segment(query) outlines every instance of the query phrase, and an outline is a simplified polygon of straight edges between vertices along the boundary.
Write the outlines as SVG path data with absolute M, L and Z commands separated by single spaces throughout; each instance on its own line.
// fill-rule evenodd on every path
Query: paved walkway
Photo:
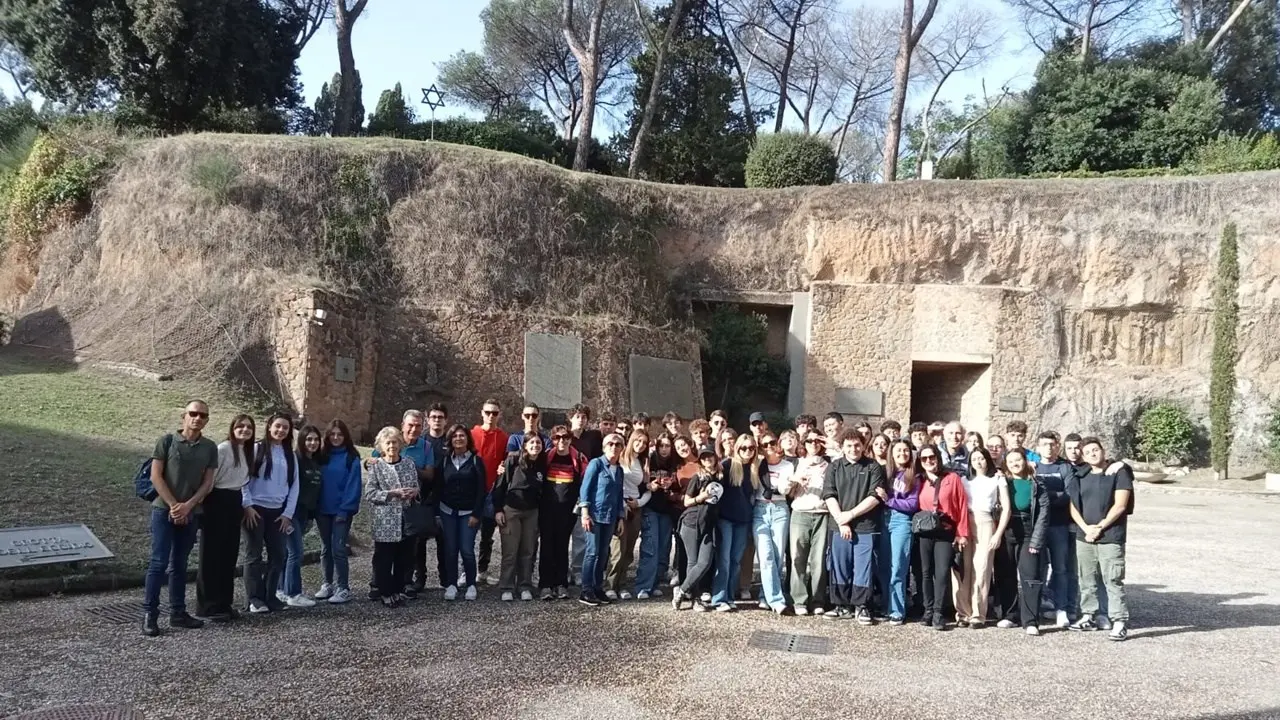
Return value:
M 139 600 L 137 592 L 26 601 L 0 605 L 0 715 L 75 702 L 130 703 L 151 718 L 339 717 L 368 718 L 845 718 L 909 720 L 942 717 L 1236 719 L 1280 718 L 1280 504 L 1244 498 L 1141 493 L 1131 527 L 1129 578 L 1134 631 L 1126 644 L 1109 643 L 1103 634 L 1047 633 L 1038 639 L 999 629 L 937 633 L 918 626 L 861 628 L 851 624 L 746 611 L 731 615 L 674 613 L 666 602 L 631 602 L 593 611 L 572 602 L 500 604 L 493 589 L 475 603 L 444 603 L 437 594 L 401 610 L 387 610 L 368 602 L 296 611 L 146 640 L 134 623 L 113 626 L 84 611 L 89 607 Z M 746 647 L 754 629 L 832 637 L 830 656 L 785 654 Z M 356 561 L 362 578 L 367 577 L 368 556 Z

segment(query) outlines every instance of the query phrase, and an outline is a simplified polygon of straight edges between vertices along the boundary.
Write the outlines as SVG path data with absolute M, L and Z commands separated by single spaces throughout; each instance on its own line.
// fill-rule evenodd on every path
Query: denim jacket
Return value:
M 579 504 L 587 509 L 592 521 L 596 523 L 609 524 L 617 522 L 621 517 L 623 505 L 623 472 L 620 465 L 611 465 L 606 458 L 600 457 L 591 461 L 587 467 L 580 491 Z

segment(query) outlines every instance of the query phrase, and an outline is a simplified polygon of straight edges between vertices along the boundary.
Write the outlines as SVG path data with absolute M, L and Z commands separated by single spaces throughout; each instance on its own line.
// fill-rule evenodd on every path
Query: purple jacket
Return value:
M 919 478 L 909 493 L 903 493 L 896 489 L 902 478 L 903 473 L 899 472 L 893 482 L 889 483 L 889 489 L 888 498 L 885 504 L 891 510 L 906 514 L 911 515 L 919 510 L 919 495 L 920 487 Z

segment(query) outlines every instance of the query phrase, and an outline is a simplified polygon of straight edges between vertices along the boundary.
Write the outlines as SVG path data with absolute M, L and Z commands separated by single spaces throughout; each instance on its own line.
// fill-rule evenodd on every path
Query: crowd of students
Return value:
M 371 458 L 362 461 L 343 421 L 297 429 L 289 414 L 272 414 L 258 440 L 252 417 L 234 417 L 225 440 L 216 446 L 202 434 L 210 411 L 200 400 L 187 405 L 182 430 L 158 439 L 152 461 L 152 553 L 145 590 L 143 633 L 157 636 L 160 587 L 168 574 L 171 627 L 201 627 L 185 605 L 186 558 L 199 536 L 196 615 L 220 623 L 238 618 L 233 584 L 240 556 L 247 612 L 263 613 L 352 600 L 348 555 L 350 525 L 364 503 L 373 540 L 371 598 L 395 608 L 425 591 L 431 544 L 444 600 L 476 600 L 482 585 L 497 584 L 502 601 L 570 599 L 570 586 L 585 606 L 669 596 L 674 610 L 735 612 L 744 599 L 779 614 L 900 625 L 915 617 L 931 628 L 999 626 L 1038 636 L 1043 616 L 1062 629 L 1108 631 L 1112 640 L 1126 640 L 1129 620 L 1124 591 L 1126 524 L 1133 507 L 1133 475 L 1126 463 L 1109 460 L 1099 438 L 1043 431 L 1029 450 L 1025 422 L 1009 422 L 1004 436 L 968 432 L 957 422 L 902 426 L 894 420 L 845 428 L 840 414 L 796 416 L 793 429 L 774 432 L 760 412 L 750 415 L 750 432 L 736 433 L 720 410 L 690 423 L 671 412 L 659 421 L 603 413 L 593 427 L 590 407 L 574 406 L 567 424 L 543 430 L 537 405 L 522 407 L 522 431 L 506 434 L 499 402 L 488 400 L 475 427 L 450 423 L 445 405 L 405 412 L 401 426 L 380 429 Z M 301 574 L 303 537 L 314 523 L 322 544 L 323 583 L 313 595 L 305 594 Z M 500 568 L 490 574 L 495 534 L 500 540 Z M 753 596 L 755 568 L 761 583 Z

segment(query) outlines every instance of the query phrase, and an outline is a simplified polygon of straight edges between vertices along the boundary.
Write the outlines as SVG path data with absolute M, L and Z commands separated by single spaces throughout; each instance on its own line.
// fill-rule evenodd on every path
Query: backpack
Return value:
M 157 499 L 158 494 L 151 480 L 151 469 L 153 458 L 146 458 L 142 462 L 134 478 L 135 496 L 149 503 Z M 163 441 L 163 448 L 166 466 L 173 442 L 173 434 L 165 434 Z

